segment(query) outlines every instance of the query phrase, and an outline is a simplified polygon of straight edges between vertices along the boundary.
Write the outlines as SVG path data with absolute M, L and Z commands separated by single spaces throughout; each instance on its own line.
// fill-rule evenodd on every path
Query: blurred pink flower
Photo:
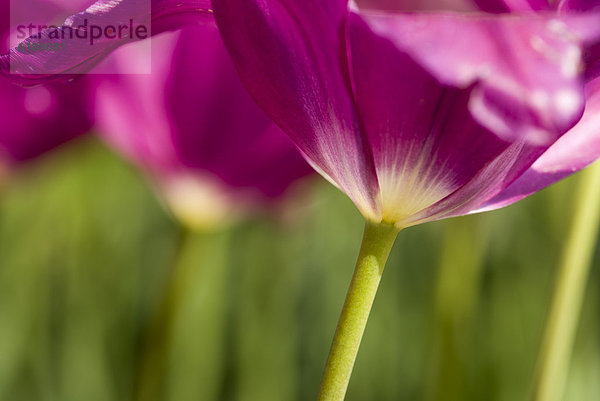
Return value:
M 256 105 L 242 86 L 219 36 L 216 25 L 188 27 L 180 32 L 159 35 L 152 40 L 152 75 L 120 75 L 99 81 L 97 93 L 97 118 L 101 134 L 112 146 L 132 160 L 150 174 L 167 204 L 178 218 L 195 227 L 208 227 L 222 224 L 269 206 L 282 197 L 291 185 L 312 171 L 291 142 Z M 131 45 L 117 51 L 113 59 L 117 64 L 135 61 L 137 48 Z
M 50 71 L 46 74 L 28 74 L 10 73 L 9 64 L 4 64 L 7 80 L 28 85 L 56 81 L 72 81 L 68 83 L 54 83 L 27 89 L 10 86 L 11 91 L 31 94 L 29 108 L 42 111 L 42 107 L 51 107 L 54 125 L 32 126 L 33 137 L 26 141 L 27 146 L 43 146 L 41 139 L 56 140 L 53 129 L 70 137 L 79 133 L 79 117 L 89 110 L 93 92 L 98 127 L 103 138 L 119 151 L 149 173 L 163 198 L 177 217 L 195 227 L 207 227 L 231 221 L 240 216 L 270 206 L 282 197 L 291 185 L 312 171 L 289 140 L 256 105 L 244 89 L 222 44 L 207 1 L 199 0 L 181 2 L 169 0 L 152 0 L 152 17 L 148 16 L 141 2 L 98 1 L 85 11 L 67 19 L 67 23 L 77 27 L 76 21 L 87 19 L 101 23 L 114 22 L 133 17 L 140 21 L 151 20 L 153 34 L 196 23 L 197 17 L 204 21 L 200 26 L 186 29 L 181 33 L 161 34 L 153 40 L 152 75 L 96 75 L 82 78 L 58 73 L 87 71 L 116 47 L 130 41 L 124 39 L 118 43 L 100 43 L 93 46 L 66 46 L 67 52 L 26 54 L 13 51 L 4 58 L 28 71 L 30 64 Z M 138 62 L 142 47 L 130 45 L 117 51 L 109 62 L 118 74 L 121 66 Z M 41 2 L 39 22 L 44 23 L 57 10 L 48 2 Z M 89 5 L 90 1 L 72 0 L 70 12 Z M 14 141 L 25 140 L 26 136 L 12 128 Z M 23 118 L 24 124 L 36 121 L 28 115 Z M 37 17 L 26 13 L 24 20 Z

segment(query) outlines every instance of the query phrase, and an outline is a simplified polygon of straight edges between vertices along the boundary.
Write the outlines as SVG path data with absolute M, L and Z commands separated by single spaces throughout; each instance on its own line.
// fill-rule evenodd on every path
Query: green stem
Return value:
M 570 358 L 585 292 L 585 287 L 589 272 L 600 220 L 600 163 L 596 163 L 581 173 L 579 185 L 574 207 L 575 213 L 568 240 L 564 249 L 558 273 L 556 286 L 549 314 L 539 358 L 533 398 L 536 401 L 557 401 L 561 399 L 563 394 L 569 367 Z
M 367 222 L 360 251 L 355 270 L 345 301 L 335 334 L 322 381 L 318 401 L 340 401 L 344 399 L 358 350 L 368 318 L 388 256 L 399 230 L 394 226 L 386 224 L 375 224 Z
M 222 399 L 221 395 L 225 370 L 226 335 L 228 319 L 230 292 L 229 284 L 230 276 L 231 232 L 226 229 L 209 232 L 193 232 L 188 239 L 181 254 L 177 268 L 177 274 L 173 281 L 174 306 L 170 312 L 171 318 L 170 336 L 168 340 L 168 357 L 166 361 L 166 400 L 187 401 L 197 400 L 208 401 Z
M 174 283 L 177 276 L 177 268 L 191 233 L 181 225 L 177 225 L 177 230 L 173 257 L 169 264 L 165 279 L 165 284 L 160 302 L 156 307 L 155 313 L 151 315 L 143 331 L 142 346 L 138 363 L 138 369 L 135 381 L 133 400 L 138 401 L 158 401 L 164 397 L 165 371 L 168 343 L 172 321 L 172 312 L 176 302 L 175 298 Z
M 296 361 L 298 357 L 297 351 L 298 337 L 296 313 L 298 308 L 296 291 L 301 271 L 295 263 L 299 258 L 295 255 L 289 255 L 285 248 L 287 238 L 282 238 L 274 244 L 274 239 L 282 236 L 281 228 L 271 222 L 255 222 L 244 227 L 243 235 L 244 241 L 236 245 L 236 258 L 244 263 L 232 263 L 239 266 L 233 273 L 234 282 L 230 284 L 233 300 L 231 348 L 232 363 L 236 367 L 235 386 L 229 385 L 222 399 L 232 399 L 236 401 L 275 401 L 295 399 L 298 392 L 296 381 L 298 374 Z
M 227 295 L 229 236 L 228 231 L 203 232 L 191 230 L 181 227 L 173 262 L 167 276 L 162 300 L 146 329 L 134 399 L 140 401 L 175 400 L 179 401 L 196 400 L 210 401 L 218 399 L 221 388 L 223 370 L 222 357 L 227 309 Z
M 466 350 L 473 350 L 472 338 L 474 318 L 481 285 L 481 277 L 488 244 L 488 233 L 480 215 L 462 217 L 458 219 L 450 219 L 445 222 L 445 231 L 435 291 L 432 339 L 429 385 L 425 386 L 425 399 L 432 401 L 451 401 L 464 400 L 468 377 L 468 358 Z

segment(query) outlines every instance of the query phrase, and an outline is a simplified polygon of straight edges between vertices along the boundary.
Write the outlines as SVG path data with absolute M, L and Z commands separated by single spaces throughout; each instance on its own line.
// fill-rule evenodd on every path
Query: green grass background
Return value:
M 139 173 L 92 138 L 85 138 L 62 148 L 26 167 L 0 190 L 0 400 L 13 401 L 313 401 L 316 397 L 320 378 L 362 236 L 363 219 L 343 194 L 318 178 L 302 189 L 283 219 L 265 216 L 214 232 L 191 233 L 178 226 L 163 209 Z M 426 224 L 402 231 L 391 255 L 360 351 L 346 400 L 351 401 L 424 400 L 526 401 L 558 261 L 571 219 L 572 193 L 578 179 L 577 175 L 520 203 L 499 211 Z M 600 301 L 599 258 L 595 257 L 575 346 L 565 401 L 600 401 Z

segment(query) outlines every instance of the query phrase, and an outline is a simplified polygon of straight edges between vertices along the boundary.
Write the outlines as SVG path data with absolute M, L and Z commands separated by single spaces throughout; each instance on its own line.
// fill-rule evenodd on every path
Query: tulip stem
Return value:
M 565 246 L 560 264 L 555 288 L 538 361 L 533 400 L 538 401 L 558 401 L 562 399 L 569 368 L 570 358 L 585 292 L 586 283 L 589 273 L 600 220 L 600 163 L 596 163 L 581 173 L 578 190 L 575 200 L 574 215 L 568 241 Z
M 175 307 L 175 303 L 173 287 L 182 253 L 191 234 L 188 230 L 181 225 L 177 225 L 177 236 L 174 246 L 173 258 L 169 264 L 165 279 L 164 293 L 156 309 L 147 322 L 142 333 L 141 349 L 137 376 L 135 382 L 133 400 L 138 401 L 155 401 L 160 399 L 164 385 L 165 369 L 168 351 L 168 341 L 172 324 L 172 311 Z
M 145 328 L 134 396 L 135 401 L 154 401 L 166 399 L 182 400 L 197 399 L 205 401 L 218 399 L 220 395 L 225 332 L 228 305 L 226 289 L 229 276 L 228 261 L 230 231 L 200 231 L 180 226 L 173 260 L 165 278 L 164 292 L 159 305 Z M 191 371 L 196 381 L 185 381 Z
M 362 244 L 353 277 L 346 298 L 334 337 L 327 362 L 318 398 L 319 401 L 340 401 L 344 399 L 360 343 L 387 259 L 396 237 L 399 231 L 395 226 L 387 224 L 376 224 L 367 222 L 365 228 Z

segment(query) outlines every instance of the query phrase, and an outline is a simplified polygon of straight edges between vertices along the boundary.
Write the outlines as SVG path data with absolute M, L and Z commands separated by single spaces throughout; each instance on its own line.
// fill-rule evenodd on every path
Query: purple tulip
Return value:
M 322 2 L 302 0 L 215 0 L 213 4 L 219 28 L 244 84 L 260 106 L 281 126 L 320 173 L 346 193 L 369 221 L 393 223 L 400 228 L 447 217 L 504 206 L 542 188 L 592 162 L 600 155 L 599 132 L 594 132 L 594 78 L 582 73 L 582 50 L 588 58 L 596 55 L 600 14 L 592 12 L 573 14 L 563 12 L 488 14 L 373 12 L 348 8 L 347 0 Z M 486 1 L 487 8 L 498 10 L 510 3 Z M 535 8 L 532 2 L 516 2 L 516 9 Z M 568 151 L 578 142 L 586 153 Z M 462 8 L 467 2 L 454 2 Z M 567 9 L 565 1 L 558 8 Z M 585 107 L 586 115 L 579 120 Z
M 480 1 L 488 12 L 457 13 L 475 6 L 466 2 L 439 2 L 444 12 L 365 11 L 348 6 L 348 1 L 272 0 L 213 0 L 214 11 L 222 36 L 247 89 L 259 104 L 296 143 L 319 172 L 348 195 L 368 220 L 357 262 L 330 351 L 318 398 L 319 401 L 343 401 L 354 363 L 389 252 L 400 229 L 420 223 L 508 205 L 589 164 L 600 156 L 600 138 L 598 113 L 598 36 L 600 13 L 581 9 L 581 4 L 560 2 L 558 12 L 538 1 Z M 400 11 L 413 11 L 404 2 L 398 1 Z M 571 4 L 582 13 L 568 13 Z
M 14 165 L 34 158 L 69 140 L 87 132 L 91 126 L 91 114 L 86 90 L 88 85 L 84 80 L 64 85 L 49 85 L 26 89 L 16 86 L 4 77 L 0 77 L 0 164 Z M 42 13 L 47 16 L 59 14 L 61 10 L 53 3 L 44 2 L 32 5 L 30 1 L 18 3 L 24 8 L 12 9 L 13 13 L 27 13 L 32 16 Z M 8 50 L 9 20 L 9 0 L 1 0 L 0 5 L 3 15 L 0 28 L 0 52 L 4 53 Z M 74 6 L 82 5 L 80 0 Z
M 107 141 L 150 174 L 170 208 L 181 220 L 196 227 L 207 227 L 230 221 L 235 217 L 270 205 L 282 197 L 290 186 L 312 171 L 289 140 L 256 105 L 244 89 L 220 38 L 216 26 L 214 24 L 187 28 L 179 32 L 160 35 L 152 40 L 152 75 L 119 75 L 100 81 L 97 91 L 97 118 L 100 130 Z M 136 45 L 116 51 L 113 61 L 124 64 L 136 61 Z

